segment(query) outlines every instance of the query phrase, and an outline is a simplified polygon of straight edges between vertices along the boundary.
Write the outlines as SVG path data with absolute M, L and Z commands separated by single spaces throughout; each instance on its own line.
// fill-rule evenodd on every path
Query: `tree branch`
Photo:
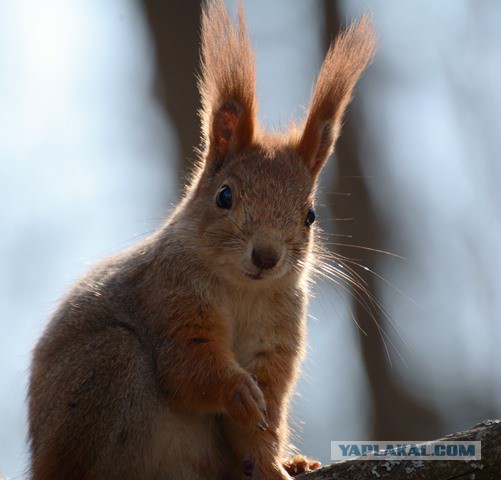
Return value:
M 334 463 L 316 471 L 297 476 L 296 480 L 342 480 L 363 479 L 386 480 L 391 479 L 420 480 L 492 480 L 501 479 L 501 420 L 488 420 L 474 426 L 472 429 L 450 435 L 436 441 L 481 441 L 481 460 L 475 461 L 453 460 L 435 461 L 387 461 L 383 460 L 373 461 L 366 461 L 348 460 Z M 426 442 L 431 444 L 436 442 Z

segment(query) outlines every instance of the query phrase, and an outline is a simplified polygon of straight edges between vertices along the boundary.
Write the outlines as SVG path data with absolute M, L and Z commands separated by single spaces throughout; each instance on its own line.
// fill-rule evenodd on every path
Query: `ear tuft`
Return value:
M 224 160 L 228 154 L 236 152 L 253 142 L 256 123 L 256 112 L 254 54 L 245 28 L 242 2 L 240 6 L 236 26 L 230 20 L 223 0 L 211 0 L 206 3 L 202 16 L 202 71 L 199 80 L 199 87 L 202 99 L 202 107 L 201 111 L 203 152 L 207 162 Z
M 376 37 L 369 16 L 365 14 L 358 23 L 352 23 L 349 28 L 338 36 L 335 42 L 329 49 L 321 69 L 310 107 L 304 130 L 298 145 L 298 150 L 313 176 L 317 176 L 332 150 L 340 131 L 343 115 L 346 108 L 351 99 L 354 87 L 365 69 L 370 63 L 376 51 Z

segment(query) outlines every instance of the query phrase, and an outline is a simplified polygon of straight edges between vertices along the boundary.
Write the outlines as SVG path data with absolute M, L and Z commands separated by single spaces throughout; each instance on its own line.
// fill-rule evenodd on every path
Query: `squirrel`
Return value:
M 287 480 L 290 472 L 319 466 L 302 457 L 284 463 L 288 445 L 288 408 L 304 353 L 310 276 L 315 262 L 315 197 L 319 175 L 340 132 L 343 114 L 359 78 L 374 56 L 376 41 L 370 19 L 366 15 L 346 29 L 331 46 L 323 63 L 303 128 L 291 127 L 287 134 L 269 133 L 258 125 L 253 50 L 245 27 L 242 4 L 234 21 L 230 20 L 222 0 L 209 0 L 202 11 L 200 95 L 202 100 L 200 159 L 182 199 L 159 230 L 135 246 L 100 263 L 75 284 L 57 308 L 33 351 L 28 394 L 31 480 L 224 479 Z

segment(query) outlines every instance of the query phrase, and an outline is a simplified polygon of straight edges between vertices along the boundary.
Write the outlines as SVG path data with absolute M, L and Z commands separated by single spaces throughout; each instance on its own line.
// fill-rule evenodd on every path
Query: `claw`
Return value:
M 269 426 L 269 425 L 266 420 L 262 420 L 257 426 L 261 431 L 266 431 Z

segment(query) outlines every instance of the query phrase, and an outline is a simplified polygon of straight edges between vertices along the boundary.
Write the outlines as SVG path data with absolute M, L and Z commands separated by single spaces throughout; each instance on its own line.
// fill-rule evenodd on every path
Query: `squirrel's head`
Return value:
M 351 98 L 355 84 L 374 54 L 375 42 L 369 19 L 365 17 L 339 36 L 328 52 L 320 73 L 304 127 L 299 131 L 295 129 L 285 136 L 263 132 L 257 122 L 257 105 L 255 89 L 254 55 L 245 28 L 241 5 L 236 27 L 230 21 L 222 0 L 213 0 L 206 5 L 202 20 L 202 72 L 199 83 L 202 100 L 201 118 L 203 146 L 200 152 L 201 161 L 181 208 L 178 231 L 215 270 L 234 283 L 249 282 L 264 285 L 273 280 L 282 281 L 303 271 L 311 250 L 315 217 L 314 203 L 318 174 L 332 151 L 339 132 L 344 111 Z

